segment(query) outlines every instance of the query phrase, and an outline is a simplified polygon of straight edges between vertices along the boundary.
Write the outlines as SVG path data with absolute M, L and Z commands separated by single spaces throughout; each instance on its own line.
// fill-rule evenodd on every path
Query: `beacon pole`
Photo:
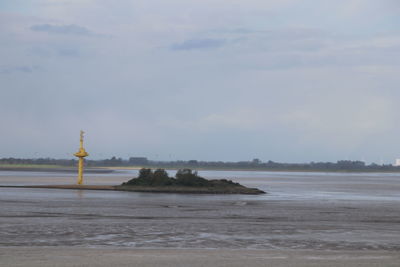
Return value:
M 84 158 L 89 155 L 85 150 L 83 146 L 83 139 L 84 131 L 81 130 L 80 133 L 80 147 L 78 152 L 74 154 L 75 156 L 79 158 L 78 167 L 78 177 L 77 184 L 79 185 L 83 184 L 83 174 L 84 162 Z

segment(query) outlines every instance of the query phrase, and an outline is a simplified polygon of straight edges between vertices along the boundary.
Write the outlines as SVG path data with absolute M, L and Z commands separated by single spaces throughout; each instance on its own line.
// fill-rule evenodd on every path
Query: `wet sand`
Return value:
M 79 185 L 75 184 L 71 185 L 67 185 L 0 185 L 0 188 L 25 188 L 48 189 L 54 189 L 77 190 L 98 190 L 139 192 L 156 193 L 162 193 L 185 194 L 241 194 L 254 195 L 265 194 L 265 192 L 255 188 L 237 187 L 233 186 L 225 187 L 196 187 L 174 186 L 125 186 L 117 185 L 113 186 L 109 185 Z
M 103 267 L 116 266 L 158 266 L 162 267 L 175 266 L 187 266 L 198 267 L 202 266 L 225 267 L 245 267 L 272 266 L 277 267 L 286 266 L 309 267 L 318 266 L 325 267 L 341 267 L 345 266 L 354 267 L 377 266 L 392 267 L 398 267 L 400 262 L 400 254 L 395 252 L 379 251 L 368 252 L 362 251 L 348 251 L 344 252 L 332 251 L 288 250 L 279 251 L 273 250 L 234 250 L 218 249 L 214 250 L 140 249 L 82 248 L 60 247 L 32 248 L 27 247 L 9 248 L 0 247 L 0 265 L 12 267 L 23 266 L 42 267 L 93 266 Z
M 38 188 L 47 189 L 62 189 L 83 190 L 108 190 L 117 191 L 116 186 L 108 185 L 85 185 L 70 184 L 66 185 L 0 185 L 0 188 L 35 188 L 40 189 Z
M 306 249 L 329 250 L 377 250 L 400 251 L 400 203 L 396 201 L 371 201 L 319 199 L 303 200 L 274 199 L 266 195 L 257 196 L 243 195 L 196 195 L 160 194 L 112 191 L 47 189 L 37 188 L 1 188 L 0 193 L 0 246 L 103 246 L 149 248 L 207 248 L 246 249 Z

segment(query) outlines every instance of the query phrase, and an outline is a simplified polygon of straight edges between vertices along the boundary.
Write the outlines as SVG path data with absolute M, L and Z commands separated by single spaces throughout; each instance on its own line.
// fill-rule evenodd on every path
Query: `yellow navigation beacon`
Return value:
M 84 131 L 81 130 L 80 133 L 80 147 L 78 152 L 74 154 L 75 156 L 79 158 L 78 169 L 78 177 L 77 184 L 80 185 L 83 183 L 83 174 L 84 158 L 89 155 L 85 150 L 83 146 L 83 139 Z

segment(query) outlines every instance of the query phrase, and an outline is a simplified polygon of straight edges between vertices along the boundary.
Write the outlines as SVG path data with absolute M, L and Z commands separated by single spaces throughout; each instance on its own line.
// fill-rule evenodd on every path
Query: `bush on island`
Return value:
M 208 180 L 202 177 L 198 176 L 197 172 L 190 169 L 182 169 L 178 170 L 174 178 L 169 176 L 167 172 L 163 169 L 156 169 L 153 173 L 153 170 L 148 168 L 142 168 L 139 172 L 138 177 L 130 180 L 122 185 L 133 186 L 174 186 L 197 187 L 208 187 L 231 186 L 242 186 L 239 184 L 226 179 L 218 180 Z

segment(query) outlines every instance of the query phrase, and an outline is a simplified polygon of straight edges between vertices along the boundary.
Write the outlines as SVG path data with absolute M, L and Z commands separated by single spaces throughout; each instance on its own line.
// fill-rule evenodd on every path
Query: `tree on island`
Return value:
M 190 169 L 181 169 L 177 171 L 175 177 L 169 177 L 168 173 L 163 169 L 158 169 L 154 170 L 147 168 L 140 169 L 138 177 L 130 180 L 122 185 L 127 186 L 173 186 L 196 187 L 212 187 L 235 186 L 242 186 L 238 183 L 235 183 L 229 180 L 224 179 L 218 180 L 208 180 L 202 177 L 198 176 L 197 172 Z

